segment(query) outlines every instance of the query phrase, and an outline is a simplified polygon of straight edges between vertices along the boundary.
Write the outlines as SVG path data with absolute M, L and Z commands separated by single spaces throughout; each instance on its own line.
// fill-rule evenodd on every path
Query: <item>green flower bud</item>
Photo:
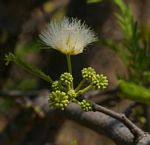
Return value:
M 69 99 L 65 92 L 62 92 L 58 90 L 54 92 L 52 92 L 49 96 L 49 105 L 59 109 L 64 110 L 65 107 L 69 104 L 69 100 L 67 99 Z
M 87 67 L 89 68 L 83 68 L 82 71 L 82 77 L 87 80 L 91 79 L 90 80 L 96 75 L 96 74 L 95 70 L 91 67 Z
M 52 84 L 51 89 L 52 87 L 52 91 L 60 90 L 60 86 L 59 81 L 54 81 Z
M 74 91 L 76 90 L 70 89 L 67 93 L 68 96 L 70 101 L 74 102 L 77 96 L 76 92 Z
M 67 72 L 66 72 L 62 74 L 61 73 L 60 79 L 61 83 L 66 85 L 69 86 L 72 84 L 73 80 L 73 78 L 71 74 Z
M 107 87 L 108 86 L 108 82 L 107 77 L 102 74 L 96 74 L 98 75 L 94 75 L 96 76 L 92 78 L 92 84 L 95 89 L 103 89 Z
M 84 111 L 91 111 L 92 109 L 92 105 L 90 101 L 84 99 L 84 101 L 83 99 L 81 103 L 80 101 L 79 104 Z

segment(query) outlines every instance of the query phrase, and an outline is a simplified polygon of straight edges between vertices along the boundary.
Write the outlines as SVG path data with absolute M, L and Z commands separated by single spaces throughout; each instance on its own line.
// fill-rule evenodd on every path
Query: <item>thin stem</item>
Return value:
M 82 87 L 86 80 L 84 79 L 82 79 L 76 88 L 75 91 L 79 91 L 81 87 Z
M 97 103 L 91 102 L 93 106 L 93 109 L 96 111 L 98 111 L 108 115 L 120 121 L 128 127 L 129 129 L 135 136 L 137 138 L 145 134 L 144 133 L 144 132 L 133 123 L 123 114 L 117 113 L 106 108 L 102 106 L 95 104 Z
M 87 86 L 87 87 L 83 89 L 78 91 L 77 93 L 77 97 L 78 96 L 85 93 L 86 92 L 91 89 L 92 89 L 92 85 L 91 85 Z
M 67 64 L 69 73 L 72 75 L 72 68 L 71 59 L 70 55 L 66 55 L 67 59 Z M 73 83 L 72 81 L 71 87 L 73 88 Z
M 67 59 L 68 70 L 70 74 L 72 74 L 72 70 L 71 59 L 70 55 L 66 55 Z
M 5 59 L 7 62 L 7 63 L 12 61 L 13 62 L 19 65 L 24 69 L 29 72 L 33 74 L 34 75 L 35 75 L 44 80 L 50 83 L 53 83 L 53 79 L 48 75 L 41 71 L 40 69 L 33 65 L 24 61 L 17 56 L 13 55 L 15 54 L 9 53 L 5 58 Z

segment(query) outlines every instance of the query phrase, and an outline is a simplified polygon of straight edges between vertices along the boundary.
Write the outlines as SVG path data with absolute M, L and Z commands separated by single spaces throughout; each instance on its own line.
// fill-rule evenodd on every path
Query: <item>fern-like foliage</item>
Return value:
M 44 80 L 50 83 L 54 82 L 53 81 L 52 78 L 48 75 L 47 75 L 42 71 L 38 68 L 34 66 L 33 65 L 26 62 L 22 60 L 17 56 L 13 55 L 15 54 L 10 53 L 6 55 L 5 56 L 6 65 L 7 65 L 11 62 L 14 62 L 22 67 L 27 71 L 33 74 L 34 75 L 35 75 Z
M 127 98 L 150 105 L 150 92 L 148 87 L 150 82 L 150 73 L 149 69 L 150 65 L 150 34 L 147 30 L 147 34 L 143 33 L 143 31 L 145 32 L 143 29 L 133 17 L 132 12 L 129 5 L 128 5 L 123 1 L 125 0 L 113 0 L 114 3 L 118 9 L 118 11 L 114 13 L 118 25 L 122 33 L 123 38 L 120 40 L 106 39 L 100 40 L 100 43 L 108 47 L 113 49 L 120 56 L 126 65 L 128 69 L 129 75 L 128 81 L 119 80 L 118 86 L 120 91 L 121 96 Z
M 145 38 L 142 32 L 142 29 L 138 23 L 134 20 L 130 7 L 126 5 L 124 1 L 122 0 L 113 0 L 114 4 L 118 7 L 118 11 L 114 13 L 115 16 L 117 20 L 118 25 L 123 35 L 123 37 L 122 41 L 119 41 L 119 42 L 112 39 L 105 39 L 100 41 L 102 44 L 115 50 L 121 57 L 127 66 L 129 70 L 130 76 L 130 80 L 131 80 L 139 84 L 143 84 L 142 79 L 144 73 L 146 70 L 147 72 L 150 65 L 150 34 L 146 35 L 149 37 Z

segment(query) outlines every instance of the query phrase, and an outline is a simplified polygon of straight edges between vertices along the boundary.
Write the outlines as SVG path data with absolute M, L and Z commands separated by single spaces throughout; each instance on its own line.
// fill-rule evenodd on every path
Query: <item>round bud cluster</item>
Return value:
M 49 95 L 49 105 L 59 109 L 64 110 L 65 107 L 69 104 L 69 100 L 67 99 L 69 99 L 65 92 L 57 91 L 53 92 Z
M 60 77 L 60 79 L 61 83 L 66 85 L 69 86 L 72 84 L 73 80 L 73 78 L 71 74 L 67 72 L 63 73 Z
M 108 86 L 108 82 L 107 77 L 102 74 L 99 74 L 95 75 L 92 79 L 92 84 L 95 89 L 103 89 L 107 87 Z
M 52 91 L 60 90 L 60 86 L 59 81 L 54 81 L 52 84 L 51 89 L 52 87 Z
M 84 101 L 83 99 L 80 103 L 79 101 L 79 104 L 82 108 L 84 111 L 91 111 L 92 110 L 92 106 L 90 102 L 89 101 L 84 99 Z
M 83 78 L 88 80 L 89 78 L 91 80 L 96 74 L 95 70 L 91 67 L 87 67 L 89 68 L 83 68 L 82 71 L 82 76 Z
M 74 102 L 76 99 L 77 95 L 74 89 L 70 89 L 67 93 L 68 96 L 70 101 Z

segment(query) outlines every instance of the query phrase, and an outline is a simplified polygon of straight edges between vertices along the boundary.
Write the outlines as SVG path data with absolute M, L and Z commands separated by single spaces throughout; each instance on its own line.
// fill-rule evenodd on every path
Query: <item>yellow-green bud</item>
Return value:
M 78 103 L 84 111 L 91 111 L 92 109 L 92 105 L 90 101 L 84 99 L 83 101 L 82 99 L 82 101 Z
M 51 89 L 52 87 L 52 91 L 60 90 L 60 86 L 59 81 L 54 81 L 52 84 Z
M 102 74 L 99 74 L 95 75 L 92 79 L 92 84 L 95 89 L 103 89 L 107 87 L 108 86 L 108 82 L 107 77 Z
M 74 102 L 74 101 L 77 96 L 76 92 L 74 91 L 76 90 L 70 89 L 67 93 L 68 96 L 70 101 Z
M 60 79 L 61 83 L 66 85 L 69 86 L 72 84 L 73 80 L 73 78 L 71 74 L 67 72 L 66 72 L 62 74 L 61 73 Z
M 49 95 L 49 105 L 59 109 L 64 110 L 64 108 L 68 105 L 69 101 L 68 99 L 69 99 L 66 93 L 64 92 L 62 92 L 58 90 L 53 92 Z
M 82 71 L 82 77 L 87 80 L 91 80 L 96 74 L 95 70 L 91 67 L 87 67 L 89 68 L 83 68 Z

